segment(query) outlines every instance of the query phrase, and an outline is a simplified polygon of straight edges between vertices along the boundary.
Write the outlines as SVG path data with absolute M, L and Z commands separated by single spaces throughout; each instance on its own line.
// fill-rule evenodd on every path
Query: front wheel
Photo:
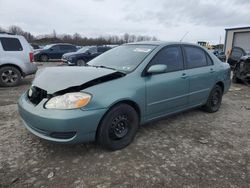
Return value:
M 118 104 L 109 110 L 102 120 L 98 128 L 97 135 L 97 140 L 100 145 L 104 148 L 112 151 L 121 149 L 125 147 L 130 144 L 133 140 L 135 136 L 139 126 L 139 120 L 138 115 L 135 109 L 129 105 L 125 104 Z
M 208 98 L 207 102 L 203 107 L 204 110 L 210 113 L 213 113 L 218 111 L 221 105 L 222 100 L 222 96 L 223 94 L 221 86 L 217 85 L 215 85 L 210 94 Z

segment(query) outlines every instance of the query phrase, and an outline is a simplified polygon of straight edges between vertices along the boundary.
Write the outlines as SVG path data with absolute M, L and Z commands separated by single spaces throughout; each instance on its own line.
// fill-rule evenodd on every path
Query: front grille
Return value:
M 33 86 L 28 90 L 27 94 L 28 96 L 28 98 L 32 104 L 33 103 L 35 105 L 39 104 L 44 98 L 47 98 L 47 91 L 44 90 L 40 88 Z

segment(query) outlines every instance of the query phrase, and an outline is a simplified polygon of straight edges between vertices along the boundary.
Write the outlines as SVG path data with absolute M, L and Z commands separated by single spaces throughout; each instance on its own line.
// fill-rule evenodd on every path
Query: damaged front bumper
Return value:
M 76 143 L 80 143 L 94 141 L 98 125 L 102 117 L 106 111 L 106 109 L 88 110 L 79 109 L 65 110 L 44 109 L 44 105 L 48 99 L 44 99 L 37 105 L 32 104 L 27 97 L 26 93 L 20 97 L 18 105 L 18 109 L 25 126 L 30 132 L 39 137 L 46 140 L 61 143 L 67 143 L 71 144 Z

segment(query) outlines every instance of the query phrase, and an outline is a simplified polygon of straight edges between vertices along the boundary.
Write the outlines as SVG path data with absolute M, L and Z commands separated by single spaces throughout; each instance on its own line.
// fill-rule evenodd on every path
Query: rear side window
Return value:
M 183 48 L 185 49 L 186 59 L 187 67 L 188 69 L 192 68 L 196 68 L 206 66 L 207 64 L 207 60 L 205 52 L 201 49 L 196 47 L 186 46 Z
M 61 44 L 60 49 L 64 51 L 71 50 L 75 50 L 75 47 L 70 45 L 62 45 Z
M 23 50 L 22 46 L 20 42 L 17 38 L 9 38 L 1 37 L 0 40 L 4 51 L 21 51 Z
M 163 64 L 167 65 L 167 72 L 169 72 L 181 70 L 184 68 L 183 65 L 183 61 L 181 48 L 177 46 L 172 46 L 174 47 L 167 47 L 163 48 L 159 53 L 158 52 L 151 62 L 150 65 Z
M 207 64 L 209 65 L 213 65 L 213 62 L 210 56 L 209 55 L 205 55 L 207 56 Z
M 97 48 L 98 52 L 100 52 L 101 53 L 106 51 L 110 49 L 111 48 L 103 47 L 99 47 Z
M 239 49 L 235 48 L 232 50 L 232 52 L 231 56 L 235 58 L 241 58 L 239 57 L 243 56 L 243 51 Z

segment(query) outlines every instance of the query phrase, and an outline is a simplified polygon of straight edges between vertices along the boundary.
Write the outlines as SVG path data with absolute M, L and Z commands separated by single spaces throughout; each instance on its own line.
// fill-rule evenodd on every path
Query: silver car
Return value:
M 33 51 L 31 47 L 24 37 L 22 36 L 9 34 L 7 33 L 0 33 L 0 86 L 8 86 L 6 87 L 14 86 L 18 85 L 22 78 L 28 75 L 33 74 L 37 71 L 37 67 L 34 63 Z

